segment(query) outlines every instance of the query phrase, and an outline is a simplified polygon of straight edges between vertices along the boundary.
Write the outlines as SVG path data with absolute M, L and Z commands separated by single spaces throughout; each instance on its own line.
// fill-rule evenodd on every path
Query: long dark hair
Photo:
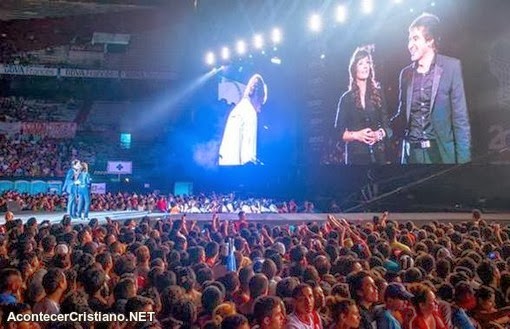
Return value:
M 378 83 L 375 78 L 374 68 L 371 54 L 373 46 L 363 46 L 356 49 L 353 54 L 350 61 L 349 68 L 350 79 L 349 90 L 354 93 L 355 103 L 357 108 L 361 109 L 362 107 L 361 99 L 360 94 L 360 90 L 356 82 L 356 68 L 359 61 L 365 58 L 369 59 L 370 70 L 368 79 L 367 84 L 367 91 L 369 98 L 370 102 L 377 108 L 382 108 L 382 97 L 380 88 Z

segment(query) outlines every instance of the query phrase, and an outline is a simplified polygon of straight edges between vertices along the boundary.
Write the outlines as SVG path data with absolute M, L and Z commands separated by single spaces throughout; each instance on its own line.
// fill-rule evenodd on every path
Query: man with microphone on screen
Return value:
M 257 116 L 263 106 L 267 100 L 267 87 L 261 75 L 255 74 L 250 78 L 248 82 L 242 98 L 230 113 L 226 123 L 219 151 L 219 165 L 231 166 L 236 165 L 243 165 L 249 163 L 259 164 L 260 162 L 257 158 Z
M 393 119 L 400 117 L 405 119 L 406 128 L 403 142 L 400 163 L 405 164 L 449 164 L 466 163 L 471 161 L 471 141 L 470 124 L 465 95 L 460 60 L 445 56 L 438 53 L 439 31 L 439 18 L 434 15 L 424 13 L 413 21 L 409 29 L 408 49 L 413 63 L 402 70 L 400 76 L 400 102 L 398 112 Z

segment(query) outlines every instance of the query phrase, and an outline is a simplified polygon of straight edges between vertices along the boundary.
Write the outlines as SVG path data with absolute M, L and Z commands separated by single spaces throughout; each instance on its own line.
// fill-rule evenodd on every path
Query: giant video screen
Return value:
M 234 166 L 276 164 L 282 163 L 362 166 L 393 165 L 459 165 L 471 163 L 507 163 L 510 157 L 506 154 L 510 133 L 510 36 L 506 21 L 510 3 L 503 1 L 486 2 L 480 1 L 388 1 L 349 2 L 325 5 L 316 10 L 310 3 L 294 7 L 288 15 L 286 24 L 279 23 L 284 38 L 277 47 L 271 39 L 271 33 L 267 32 L 264 46 L 247 45 L 249 57 L 238 56 L 222 67 L 210 89 L 215 89 L 211 102 L 225 104 L 215 129 L 215 139 L 207 148 L 216 165 Z M 263 140 L 276 132 L 278 136 Z M 267 23 L 264 30 L 271 31 Z

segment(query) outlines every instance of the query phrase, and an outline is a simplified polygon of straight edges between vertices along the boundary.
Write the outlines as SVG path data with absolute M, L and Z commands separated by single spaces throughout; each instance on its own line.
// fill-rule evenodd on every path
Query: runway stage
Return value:
M 418 225 L 422 225 L 434 221 L 457 223 L 471 220 L 471 213 L 451 213 L 439 212 L 437 213 L 390 213 L 390 219 L 403 222 L 408 221 L 412 221 Z M 322 222 L 326 220 L 327 214 L 323 213 L 307 214 L 309 213 L 287 214 L 247 214 L 248 221 L 261 222 L 271 225 L 288 224 L 298 224 L 310 222 Z M 145 216 L 155 219 L 161 219 L 168 218 L 177 219 L 181 218 L 182 214 L 172 215 L 158 212 L 154 213 L 146 211 L 107 211 L 105 212 L 91 212 L 89 218 L 97 218 L 101 224 L 106 222 L 106 217 L 110 217 L 113 221 L 123 221 L 127 219 L 140 219 Z M 58 223 L 66 213 L 63 212 L 19 212 L 15 214 L 15 218 L 19 218 L 26 222 L 29 218 L 34 217 L 40 222 L 48 220 L 52 223 Z M 343 217 L 355 224 L 367 222 L 372 220 L 373 216 L 381 214 L 378 213 L 348 213 L 344 214 L 333 214 L 337 217 Z M 489 222 L 493 221 L 505 225 L 510 224 L 510 213 L 492 213 L 488 214 L 483 214 L 482 218 Z M 210 221 L 213 214 L 186 214 L 187 219 L 191 221 L 197 220 L 198 224 L 202 224 Z M 220 220 L 237 220 L 237 214 L 233 213 L 220 214 Z M 5 213 L 0 213 L 0 224 L 6 223 L 4 217 Z M 72 223 L 88 223 L 85 221 L 76 219 Z

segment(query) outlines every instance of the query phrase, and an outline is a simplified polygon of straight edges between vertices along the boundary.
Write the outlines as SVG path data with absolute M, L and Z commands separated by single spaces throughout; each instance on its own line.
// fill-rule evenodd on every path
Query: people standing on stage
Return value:
M 67 194 L 68 198 L 67 205 L 67 212 L 71 218 L 77 218 L 77 208 L 78 186 L 79 182 L 78 180 L 81 170 L 81 164 L 79 160 L 76 159 L 72 161 L 72 166 L 67 172 L 64 183 L 63 187 L 63 191 Z
M 252 76 L 247 84 L 243 97 L 230 113 L 228 117 L 219 151 L 219 165 L 243 165 L 249 163 L 259 164 L 257 156 L 257 134 L 258 120 L 257 116 L 261 109 L 267 100 L 267 87 L 263 79 L 258 73 Z
M 471 139 L 470 126 L 462 75 L 461 64 L 458 59 L 445 56 L 438 53 L 438 47 L 440 39 L 439 30 L 440 21 L 437 16 L 424 13 L 413 21 L 409 28 L 409 35 L 408 48 L 413 63 L 402 70 L 400 74 L 400 95 L 398 112 L 393 119 L 402 116 L 406 124 L 400 160 L 404 164 L 446 164 L 465 163 L 471 161 Z
M 79 182 L 78 189 L 79 202 L 78 207 L 78 214 L 79 218 L 84 219 L 88 219 L 90 207 L 90 191 L 91 179 L 90 175 L 88 171 L 88 164 L 85 162 L 81 162 L 81 172 L 78 179 Z
M 341 96 L 338 106 L 334 125 L 336 138 L 344 144 L 344 158 L 345 164 L 357 164 L 361 165 L 376 164 L 383 164 L 387 163 L 385 140 L 391 137 L 392 131 L 389 126 L 389 122 L 383 92 L 375 78 L 375 75 L 371 52 L 373 47 L 367 46 L 357 48 L 351 58 L 349 66 L 350 83 L 347 91 Z

